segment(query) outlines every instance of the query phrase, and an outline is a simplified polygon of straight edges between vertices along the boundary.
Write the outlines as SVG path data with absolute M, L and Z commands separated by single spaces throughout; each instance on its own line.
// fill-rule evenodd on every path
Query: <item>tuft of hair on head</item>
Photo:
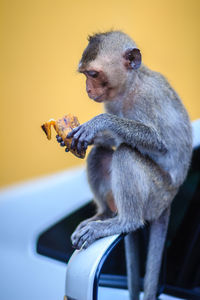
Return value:
M 95 40 L 99 40 L 103 37 L 104 37 L 108 36 L 114 32 L 117 32 L 113 30 L 109 30 L 111 31 L 101 32 L 97 32 L 92 35 L 89 35 L 87 39 L 88 39 L 89 42 L 93 42 Z
M 91 61 L 95 60 L 98 54 L 100 49 L 100 46 L 102 35 L 103 34 L 97 33 L 93 35 L 89 35 L 87 39 L 88 39 L 88 45 L 84 51 L 82 55 L 81 62 L 80 60 L 79 66 L 83 67 L 85 66 Z
M 125 51 L 127 48 L 136 47 L 136 45 L 132 39 L 126 34 L 123 32 L 119 30 L 109 30 L 111 31 L 102 32 L 98 32 L 88 36 L 88 45 L 84 51 L 80 62 L 79 65 L 82 69 L 83 68 L 88 65 L 87 64 L 96 59 L 97 55 L 103 50 L 108 53 L 112 53 L 116 50 L 117 51 L 122 50 L 120 51 Z

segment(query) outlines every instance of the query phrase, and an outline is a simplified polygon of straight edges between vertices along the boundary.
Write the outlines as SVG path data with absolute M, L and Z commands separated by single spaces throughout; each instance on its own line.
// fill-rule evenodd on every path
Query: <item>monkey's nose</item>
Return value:
M 91 93 L 91 89 L 90 88 L 86 88 L 87 93 Z

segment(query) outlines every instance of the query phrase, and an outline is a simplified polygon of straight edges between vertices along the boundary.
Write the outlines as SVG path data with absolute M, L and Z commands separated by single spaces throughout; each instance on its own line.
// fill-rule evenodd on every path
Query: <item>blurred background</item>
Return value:
M 54 140 L 49 142 L 40 128 L 41 124 L 51 118 L 57 119 L 68 113 L 76 115 L 82 123 L 102 112 L 103 107 L 89 99 L 85 91 L 85 78 L 76 72 L 79 60 L 83 50 L 87 44 L 87 36 L 96 32 L 117 29 L 123 30 L 135 40 L 142 52 L 144 64 L 155 70 L 164 74 L 181 97 L 189 113 L 191 120 L 199 118 L 200 114 L 199 93 L 197 93 L 199 82 L 199 71 L 200 67 L 199 58 L 200 47 L 199 36 L 200 20 L 199 16 L 200 0 L 170 0 L 166 1 L 154 0 L 125 0 L 121 1 L 111 0 L 92 1 L 90 0 L 78 1 L 59 0 L 55 1 L 45 0 L 8 0 L 0 0 L 0 49 L 1 53 L 0 74 L 1 91 L 0 98 L 0 163 L 1 167 L 0 180 L 0 186 L 3 187 L 30 179 L 42 176 L 85 163 L 85 162 L 64 151 Z

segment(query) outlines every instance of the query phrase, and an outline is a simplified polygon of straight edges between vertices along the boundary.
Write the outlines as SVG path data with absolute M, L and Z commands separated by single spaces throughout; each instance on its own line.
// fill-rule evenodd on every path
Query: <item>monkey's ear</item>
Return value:
M 124 54 L 124 57 L 126 61 L 125 66 L 129 69 L 133 69 L 135 70 L 139 68 L 141 64 L 141 54 L 139 49 L 135 48 L 130 48 L 126 50 Z

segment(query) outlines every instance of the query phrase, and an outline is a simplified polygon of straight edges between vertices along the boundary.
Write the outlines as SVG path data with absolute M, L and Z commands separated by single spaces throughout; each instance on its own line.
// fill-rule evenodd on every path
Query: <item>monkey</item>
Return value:
M 71 148 L 80 151 L 91 145 L 93 146 L 87 158 L 87 175 L 97 208 L 97 214 L 91 218 L 80 223 L 72 235 L 71 239 L 74 247 L 78 249 L 85 249 L 97 239 L 116 234 L 127 234 L 125 238 L 125 247 L 127 264 L 128 284 L 131 300 L 139 300 L 139 269 L 137 239 L 137 229 L 144 227 L 147 221 L 150 225 L 150 233 L 144 283 L 144 300 L 156 300 L 159 274 L 169 219 L 171 203 L 185 179 L 190 165 L 192 150 L 192 135 L 191 126 L 188 114 L 178 95 L 163 75 L 150 69 L 142 63 L 141 51 L 130 37 L 122 31 L 109 31 L 89 36 L 87 46 L 83 52 L 78 68 L 78 72 L 86 76 L 86 90 L 89 97 L 98 103 L 104 103 L 105 112 L 94 117 L 71 131 L 67 137 L 72 139 Z

